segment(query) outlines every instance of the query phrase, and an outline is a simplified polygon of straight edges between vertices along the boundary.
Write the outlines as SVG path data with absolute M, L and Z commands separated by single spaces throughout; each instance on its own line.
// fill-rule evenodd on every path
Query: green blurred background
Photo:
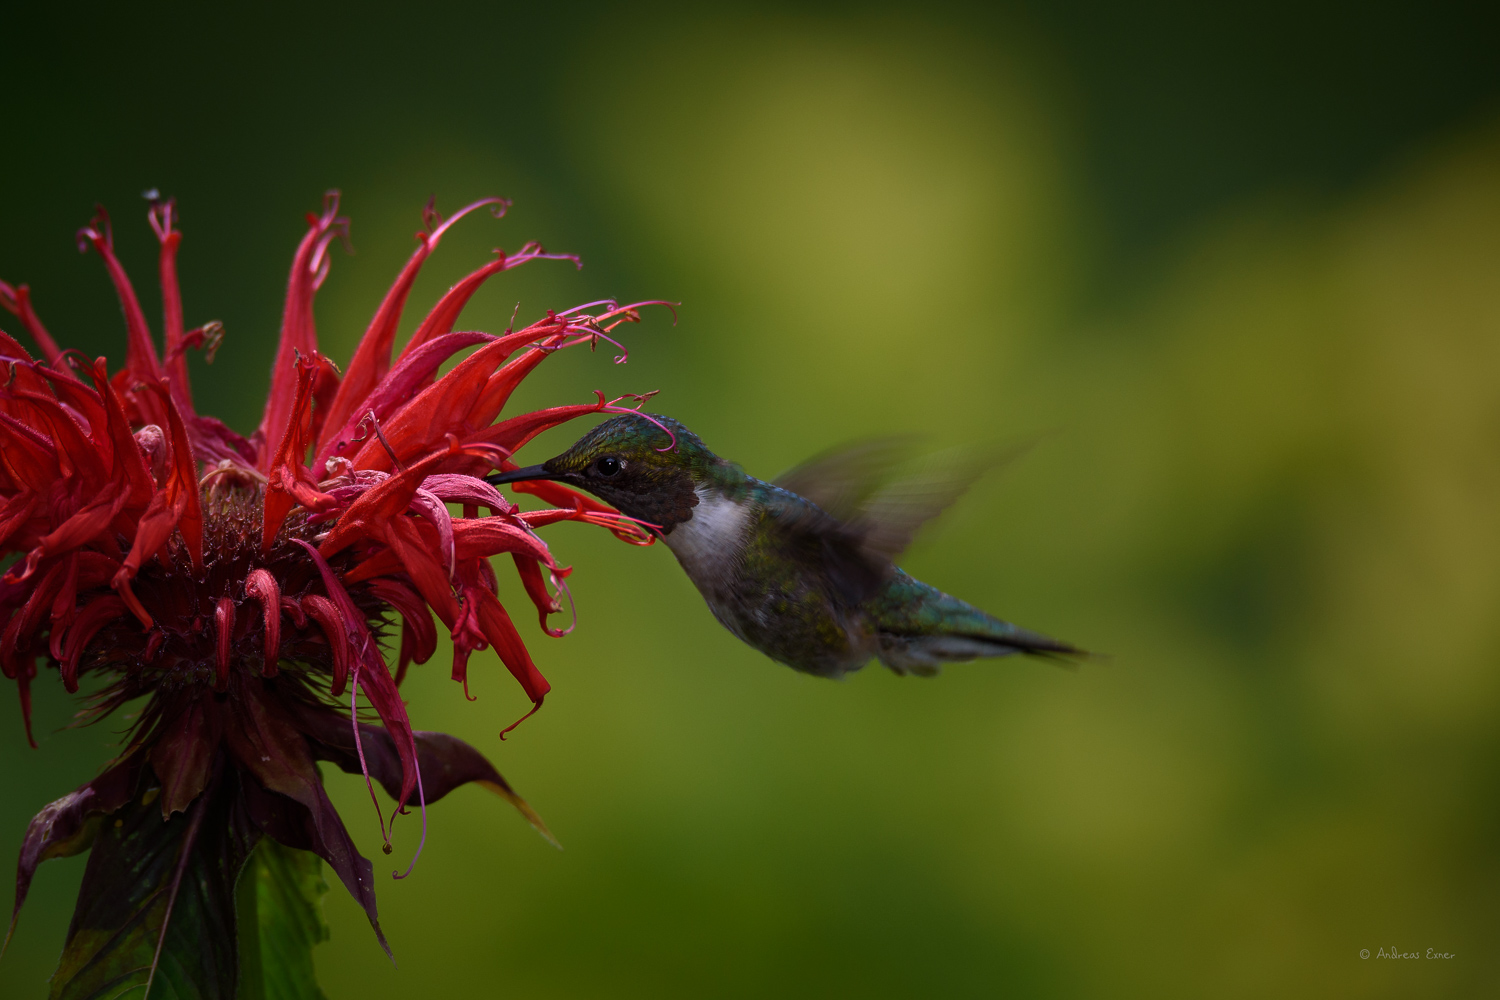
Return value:
M 743 996 L 1480 996 L 1500 979 L 1500 84 L 1497 20 L 1488 5 L 1072 3 L 978 8 L 928 3 L 714 6 L 505 5 L 11 12 L 0 44 L 5 116 L 0 192 L 0 278 L 31 283 L 39 312 L 63 344 L 121 356 L 123 328 L 101 265 L 71 243 L 97 199 L 115 211 L 117 243 L 155 322 L 154 252 L 139 192 L 154 185 L 180 199 L 187 320 L 223 320 L 228 338 L 212 368 L 193 362 L 199 406 L 248 431 L 259 416 L 290 253 L 324 187 L 342 188 L 357 255 L 336 257 L 317 310 L 323 344 L 343 361 L 408 252 L 429 194 L 446 210 L 489 193 L 516 200 L 506 220 L 469 219 L 447 238 L 418 286 L 407 325 L 493 246 L 535 240 L 584 255 L 586 268 L 533 263 L 482 290 L 460 326 L 489 330 L 603 295 L 681 300 L 681 319 L 628 328 L 629 365 L 582 351 L 549 360 L 516 401 L 528 407 L 647 389 L 721 453 L 766 476 L 852 436 L 916 430 L 940 443 L 1043 438 L 1024 460 L 985 480 L 911 549 L 907 569 L 1000 615 L 1111 654 L 1074 672 L 1017 660 L 957 666 L 930 682 L 870 669 L 842 684 L 793 675 L 720 630 L 664 548 L 634 550 L 580 525 L 547 535 L 572 577 L 582 623 L 570 638 L 530 642 L 556 693 L 503 745 L 495 734 L 524 710 L 524 697 L 489 653 L 475 659 L 473 704 L 447 679 L 443 651 L 404 688 L 417 725 L 461 734 L 491 755 L 567 846 L 553 851 L 497 799 L 469 788 L 438 804 L 416 877 L 380 886 L 381 915 L 401 966 L 393 970 L 342 890 L 326 897 L 334 937 L 315 957 L 328 996 L 736 997 Z M 27 749 L 13 708 L 1 742 L 0 859 L 11 859 L 32 813 L 95 773 L 121 725 L 62 732 L 73 708 L 56 684 L 38 689 L 39 752 Z M 42 996 L 84 866 L 81 858 L 45 864 L 0 972 L 3 996 Z M 354 837 L 383 870 L 375 820 L 357 777 L 328 778 Z M 1455 953 L 1449 961 L 1359 959 L 1390 948 Z M 572 438 L 566 429 L 530 450 L 538 461 Z

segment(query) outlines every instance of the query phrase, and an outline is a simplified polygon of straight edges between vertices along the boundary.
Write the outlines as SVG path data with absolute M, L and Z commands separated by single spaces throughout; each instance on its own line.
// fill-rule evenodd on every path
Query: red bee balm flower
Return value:
M 0 548 L 12 557 L 0 583 L 0 669 L 16 683 L 30 740 L 30 685 L 43 661 L 73 693 L 87 674 L 99 678 L 81 719 L 95 721 L 132 699 L 147 698 L 122 753 L 99 777 L 40 811 L 27 832 L 18 864 L 16 914 L 39 862 L 93 848 L 53 990 L 71 997 L 170 975 L 205 995 L 233 995 L 239 977 L 234 886 L 259 849 L 265 871 L 293 879 L 300 848 L 324 859 L 366 911 L 380 943 L 371 862 L 359 856 L 324 791 L 315 761 L 327 761 L 383 785 L 398 806 L 425 805 L 474 780 L 505 796 L 550 840 L 540 820 L 478 751 L 449 735 L 414 731 L 398 689 L 410 663 L 424 663 L 436 650 L 435 614 L 453 637 L 452 678 L 466 686 L 470 654 L 492 647 L 538 709 L 549 689 L 501 602 L 489 557 L 509 553 L 546 632 L 568 571 L 557 564 L 535 529 L 561 519 L 594 522 L 632 543 L 649 544 L 651 535 L 605 505 L 554 483 L 520 484 L 554 508 L 524 513 L 481 479 L 537 433 L 575 417 L 622 408 L 603 400 L 496 419 L 519 382 L 556 349 L 600 340 L 644 304 L 589 303 L 499 336 L 452 330 L 462 308 L 487 278 L 537 258 L 575 260 L 531 244 L 496 257 L 447 291 L 392 362 L 393 341 L 406 298 L 422 265 L 454 221 L 484 206 L 502 216 L 506 201 L 486 198 L 443 220 L 428 207 L 417 248 L 389 290 L 343 374 L 318 352 L 311 305 L 329 267 L 328 244 L 348 233 L 332 193 L 295 251 L 264 418 L 248 439 L 194 409 L 185 351 L 218 347 L 217 323 L 185 331 L 176 273 L 173 201 L 152 200 L 148 218 L 159 240 L 165 335 L 159 355 L 101 210 L 78 242 L 101 255 L 122 305 L 127 333 L 126 365 L 116 372 L 59 348 L 32 310 L 27 287 L 0 284 L 0 303 L 17 316 L 45 360 L 0 331 Z M 380 643 L 399 616 L 401 631 L 394 677 Z M 475 350 L 439 379 L 440 365 L 469 347 Z M 381 722 L 361 722 L 360 695 Z

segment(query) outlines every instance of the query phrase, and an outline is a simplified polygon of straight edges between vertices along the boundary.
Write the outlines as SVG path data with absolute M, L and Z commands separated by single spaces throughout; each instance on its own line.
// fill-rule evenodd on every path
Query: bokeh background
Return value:
M 408 323 L 492 248 L 535 240 L 584 255 L 585 269 L 535 263 L 490 283 L 460 325 L 487 330 L 605 295 L 682 301 L 678 325 L 661 313 L 626 331 L 630 363 L 582 351 L 549 360 L 516 403 L 530 407 L 647 389 L 721 453 L 768 477 L 822 448 L 869 433 L 922 431 L 937 444 L 1040 438 L 1027 457 L 983 481 L 908 553 L 907 569 L 1004 616 L 1110 654 L 1074 672 L 1018 660 L 959 666 L 930 682 L 870 669 L 842 684 L 798 676 L 740 645 L 715 624 L 665 548 L 626 548 L 595 529 L 563 524 L 547 536 L 572 577 L 582 622 L 571 637 L 531 644 L 556 693 L 508 742 L 495 739 L 525 701 L 490 654 L 476 660 L 473 704 L 447 679 L 443 651 L 404 688 L 418 726 L 456 732 L 488 752 L 567 846 L 555 852 L 497 799 L 468 788 L 437 805 L 417 877 L 380 886 L 381 914 L 401 967 L 394 970 L 341 889 L 326 896 L 333 937 L 315 956 L 328 996 L 1479 997 L 1500 981 L 1500 36 L 1489 5 L 1072 2 L 973 7 L 928 3 L 714 5 L 506 4 L 11 11 L 1 43 L 0 277 L 31 284 L 40 314 L 64 344 L 120 355 L 124 329 L 101 265 L 71 242 L 97 200 L 114 210 L 117 244 L 155 320 L 154 252 L 139 192 L 153 186 L 179 198 L 187 320 L 222 319 L 228 338 L 213 367 L 192 362 L 201 407 L 248 431 L 260 412 L 290 253 L 324 188 L 342 188 L 356 254 L 337 257 L 316 309 L 323 343 L 342 361 L 408 252 L 427 197 L 448 209 L 489 193 L 516 200 L 506 220 L 469 219 L 447 238 L 418 286 Z M 77 732 L 59 685 L 38 690 L 39 752 L 27 749 L 14 708 L 0 728 L 0 859 L 12 858 L 31 814 L 92 775 L 117 742 L 120 721 Z M 0 970 L 0 995 L 40 996 L 58 955 L 84 859 L 46 863 Z M 327 781 L 363 851 L 379 860 L 377 826 L 359 780 L 333 772 Z M 1456 954 L 1452 960 L 1360 960 L 1379 949 Z M 538 442 L 535 461 L 563 446 L 577 427 Z

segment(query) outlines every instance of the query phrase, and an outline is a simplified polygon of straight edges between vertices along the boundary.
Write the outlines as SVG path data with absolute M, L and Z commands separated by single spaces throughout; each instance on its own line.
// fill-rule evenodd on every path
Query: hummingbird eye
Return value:
M 595 463 L 595 469 L 601 476 L 608 477 L 612 477 L 618 474 L 624 466 L 621 460 L 612 456 L 608 456 L 600 459 Z

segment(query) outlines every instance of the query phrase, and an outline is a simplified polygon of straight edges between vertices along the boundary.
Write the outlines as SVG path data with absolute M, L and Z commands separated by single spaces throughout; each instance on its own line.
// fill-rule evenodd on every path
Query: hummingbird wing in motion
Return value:
M 910 436 L 870 439 L 827 451 L 779 476 L 773 484 L 807 499 L 840 525 L 838 533 L 856 546 L 867 561 L 877 565 L 891 563 L 905 550 L 923 524 L 940 514 L 973 485 L 985 472 L 1015 459 L 1031 447 L 1030 442 L 1017 446 L 956 449 L 915 458 L 919 440 Z M 812 530 L 826 531 L 831 527 L 809 512 L 795 519 Z
M 1030 445 L 953 450 L 912 459 L 916 449 L 912 439 L 895 438 L 865 441 L 827 452 L 780 476 L 773 485 L 789 492 L 771 504 L 784 551 L 797 551 L 805 565 L 814 565 L 845 606 L 858 606 L 877 625 L 880 660 L 897 673 L 935 674 L 943 663 L 1023 653 L 1065 660 L 1084 654 L 1074 646 L 1002 621 L 903 573 L 894 562 L 923 525 L 948 507 L 988 470 L 1019 457 Z M 828 676 L 838 676 L 852 665 L 840 662 L 831 668 L 798 666 Z

